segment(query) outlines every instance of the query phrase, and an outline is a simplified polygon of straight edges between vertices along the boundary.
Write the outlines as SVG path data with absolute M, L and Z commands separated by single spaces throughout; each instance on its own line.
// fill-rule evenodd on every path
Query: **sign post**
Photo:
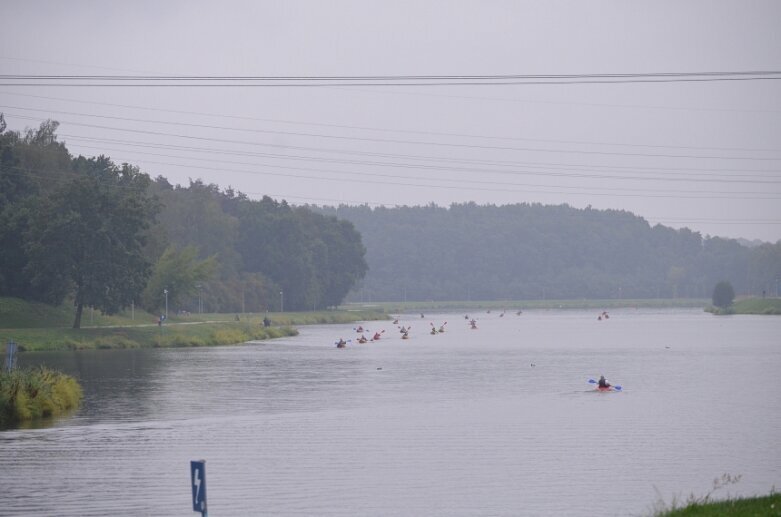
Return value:
M 9 373 L 14 369 L 15 365 L 17 348 L 17 344 L 12 340 L 7 343 L 6 352 L 6 369 Z
M 206 493 L 205 466 L 205 460 L 190 461 L 191 482 L 192 494 L 193 511 L 202 513 L 202 517 L 208 517 Z

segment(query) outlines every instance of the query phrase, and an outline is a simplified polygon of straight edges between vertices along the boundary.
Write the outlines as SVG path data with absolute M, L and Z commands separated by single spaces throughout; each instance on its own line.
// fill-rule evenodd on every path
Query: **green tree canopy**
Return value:
M 157 312 L 165 304 L 164 290 L 168 291 L 167 298 L 170 306 L 177 307 L 182 300 L 195 294 L 199 283 L 204 282 L 210 278 L 215 271 L 217 262 L 215 256 L 202 260 L 197 260 L 197 249 L 193 246 L 188 246 L 181 250 L 177 250 L 174 246 L 169 246 L 154 266 L 153 272 L 142 295 L 142 306 L 150 312 Z
M 149 274 L 149 265 L 142 255 L 143 235 L 154 215 L 154 206 L 147 192 L 149 177 L 128 165 L 117 167 L 106 157 L 88 159 L 81 157 L 74 161 L 73 167 L 77 175 L 61 184 L 48 196 L 41 200 L 41 206 L 32 220 L 26 246 L 29 258 L 26 271 L 31 277 L 32 286 L 41 292 L 41 298 L 52 303 L 61 303 L 66 295 L 73 294 L 76 311 L 73 327 L 80 328 L 83 306 L 92 306 L 110 315 L 130 304 L 144 288 Z

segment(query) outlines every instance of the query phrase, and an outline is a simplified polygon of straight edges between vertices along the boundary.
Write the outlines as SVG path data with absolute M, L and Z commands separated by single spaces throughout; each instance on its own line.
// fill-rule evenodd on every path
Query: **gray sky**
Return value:
M 21 129 L 51 117 L 61 121 L 60 135 L 74 154 L 104 154 L 180 184 L 198 178 L 259 197 L 264 194 L 294 203 L 446 204 L 469 201 L 498 204 L 529 202 L 630 210 L 654 223 L 689 227 L 704 234 L 774 241 L 781 239 L 781 80 L 721 82 L 478 86 L 265 88 L 0 87 L 0 107 L 12 129 Z M 0 2 L 0 74 L 109 74 L 306 76 L 387 75 L 569 74 L 781 70 L 781 1 L 526 2 L 474 1 L 245 1 L 207 2 L 199 1 L 76 2 Z

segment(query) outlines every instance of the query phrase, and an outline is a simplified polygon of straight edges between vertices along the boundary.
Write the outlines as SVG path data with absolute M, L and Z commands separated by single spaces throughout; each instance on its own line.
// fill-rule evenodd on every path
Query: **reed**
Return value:
M 5 426 L 52 416 L 56 416 L 78 407 L 83 395 L 81 387 L 74 377 L 43 367 L 28 369 L 16 369 L 9 372 L 0 372 L 0 426 Z

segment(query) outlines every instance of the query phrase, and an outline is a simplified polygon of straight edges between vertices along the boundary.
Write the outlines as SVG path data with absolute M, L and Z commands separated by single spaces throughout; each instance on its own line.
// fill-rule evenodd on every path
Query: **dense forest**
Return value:
M 177 310 L 212 312 L 321 309 L 338 305 L 367 271 L 361 237 L 351 223 L 266 198 L 256 201 L 239 192 L 192 180 L 188 186 L 172 185 L 163 177 L 153 179 L 130 164 L 117 165 L 105 156 L 91 158 L 72 156 L 57 138 L 57 122 L 48 121 L 23 133 L 8 131 L 0 113 L 0 295 L 55 304 L 71 299 L 76 309 L 74 327 L 79 327 L 83 309 L 90 306 L 110 314 L 135 304 L 150 311 Z
M 642 218 L 625 211 L 587 209 L 576 209 L 566 205 L 521 204 L 498 206 L 467 203 L 444 208 L 433 205 L 421 207 L 371 208 L 367 206 L 346 206 L 318 208 L 322 212 L 352 222 L 361 234 L 367 249 L 368 274 L 349 299 L 356 300 L 480 300 L 658 298 L 698 297 L 709 299 L 716 283 L 723 280 L 731 282 L 738 294 L 777 295 L 781 278 L 781 241 L 749 248 L 732 239 L 703 236 L 687 229 L 677 230 L 660 225 L 652 226 Z
M 107 157 L 72 156 L 57 138 L 57 122 L 48 121 L 23 133 L 7 131 L 0 113 L 0 295 L 55 304 L 71 299 L 76 307 L 75 327 L 85 306 L 112 313 L 134 304 L 158 313 L 164 309 L 211 312 L 318 309 L 335 306 L 343 301 L 486 300 L 709 297 L 716 283 L 729 280 L 738 294 L 777 295 L 781 284 L 781 241 L 750 247 L 736 241 L 657 225 L 624 211 L 531 204 L 502 205 L 455 204 L 447 208 L 435 206 L 383 208 L 365 206 L 297 207 L 265 197 L 256 201 L 233 189 L 191 180 L 187 186 L 172 185 L 163 177 L 151 178 L 131 164 L 116 165 Z

